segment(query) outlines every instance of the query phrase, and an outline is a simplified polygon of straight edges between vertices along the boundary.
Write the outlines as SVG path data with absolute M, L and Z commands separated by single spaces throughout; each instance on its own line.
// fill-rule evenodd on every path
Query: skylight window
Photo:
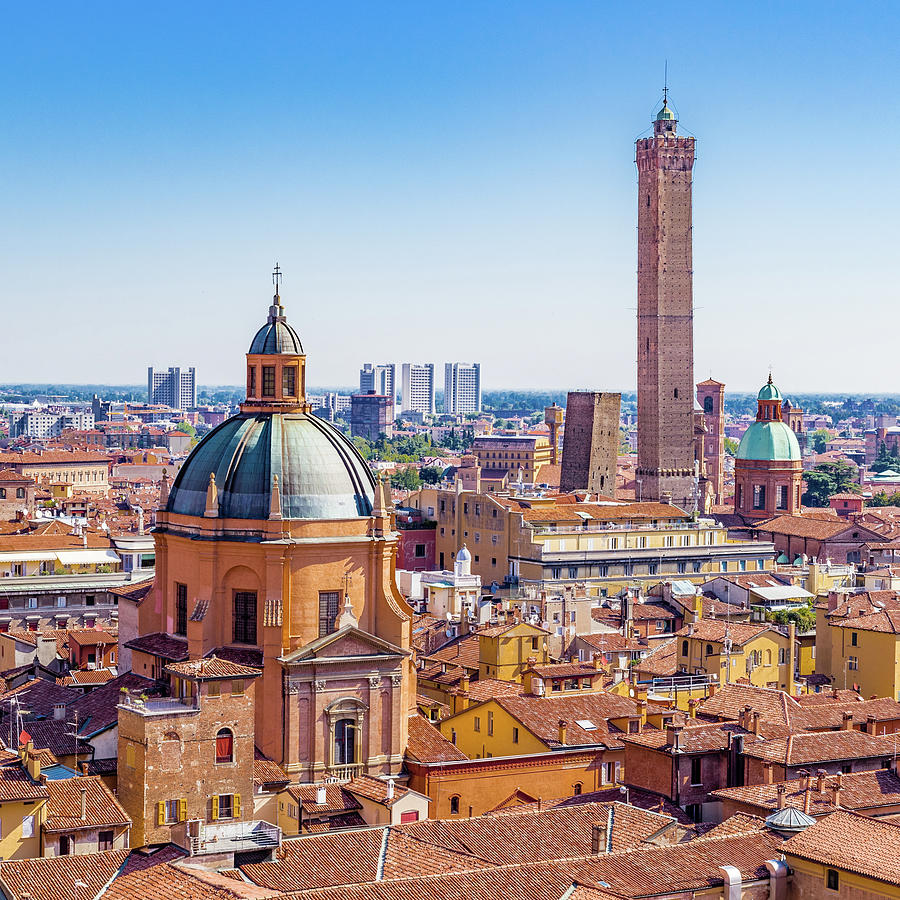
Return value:
M 580 720 L 576 720 L 576 724 L 585 731 L 589 731 L 596 730 L 597 727 L 591 720 L 584 719 Z

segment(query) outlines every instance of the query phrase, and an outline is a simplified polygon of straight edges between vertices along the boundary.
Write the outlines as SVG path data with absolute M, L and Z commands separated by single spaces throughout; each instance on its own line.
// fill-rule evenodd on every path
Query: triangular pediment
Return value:
M 380 656 L 381 657 L 405 657 L 409 653 L 393 644 L 349 624 L 338 631 L 320 638 L 285 655 L 280 661 L 285 665 L 303 664 L 325 659 Z

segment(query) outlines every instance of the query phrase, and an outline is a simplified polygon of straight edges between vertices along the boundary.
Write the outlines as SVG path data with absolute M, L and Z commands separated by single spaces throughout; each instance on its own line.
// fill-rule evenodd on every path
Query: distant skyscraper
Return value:
M 402 363 L 402 398 L 401 411 L 415 411 L 427 414 L 435 414 L 435 404 L 434 363 L 422 364 Z
M 692 169 L 694 162 L 694 138 L 677 136 L 677 120 L 665 100 L 653 124 L 653 136 L 636 141 L 636 159 L 639 181 L 638 210 L 638 465 L 639 495 L 645 500 L 666 500 L 688 510 L 694 501 L 692 297 Z
M 159 370 L 148 367 L 148 403 L 165 405 L 178 409 L 187 410 L 197 406 L 196 380 L 195 368 L 191 367 L 185 370 L 178 367 L 171 367 L 166 370 Z
M 374 365 L 367 362 L 360 371 L 359 390 L 360 394 L 374 393 L 380 395 L 385 395 L 396 398 L 395 364 Z
M 466 414 L 481 413 L 482 401 L 479 363 L 470 364 L 459 362 L 445 364 L 444 397 L 444 411 L 449 414 Z

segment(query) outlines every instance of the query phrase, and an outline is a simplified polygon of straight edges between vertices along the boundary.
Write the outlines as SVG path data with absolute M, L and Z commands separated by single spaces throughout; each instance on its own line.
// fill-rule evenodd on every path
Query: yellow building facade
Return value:
M 765 624 L 733 624 L 718 620 L 701 620 L 675 633 L 678 672 L 693 675 L 715 676 L 719 684 L 732 683 L 746 677 L 754 686 L 780 689 L 793 694 L 795 689 L 794 671 L 795 655 L 793 634 L 786 635 Z
M 695 520 L 677 507 L 656 503 L 574 503 L 571 497 L 506 495 L 425 488 L 412 496 L 409 504 L 420 510 L 425 518 L 436 522 L 436 559 L 441 570 L 452 567 L 456 552 L 465 543 L 472 555 L 472 572 L 481 576 L 483 583 L 532 583 L 550 587 L 573 581 L 584 582 L 591 594 L 612 596 L 624 587 L 650 586 L 664 579 L 686 580 L 699 584 L 716 575 L 772 571 L 775 557 L 774 544 L 754 541 L 729 541 L 726 529 L 712 519 Z

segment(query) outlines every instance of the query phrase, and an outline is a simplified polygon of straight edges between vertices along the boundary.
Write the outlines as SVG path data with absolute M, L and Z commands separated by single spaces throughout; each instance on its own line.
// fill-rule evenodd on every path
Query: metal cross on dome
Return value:
M 272 277 L 273 277 L 273 284 L 278 288 L 283 277 L 283 273 L 281 272 L 279 264 L 276 262 Z

